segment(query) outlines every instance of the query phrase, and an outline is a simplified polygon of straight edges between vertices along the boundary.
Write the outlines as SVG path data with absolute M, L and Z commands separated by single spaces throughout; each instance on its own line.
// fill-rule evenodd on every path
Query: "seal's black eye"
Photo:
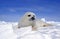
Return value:
M 31 15 L 28 15 L 29 18 Z

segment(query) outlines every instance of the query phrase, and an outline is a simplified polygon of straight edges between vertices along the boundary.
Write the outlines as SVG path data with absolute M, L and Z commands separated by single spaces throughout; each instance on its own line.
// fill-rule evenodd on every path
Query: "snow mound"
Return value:
M 13 34 L 12 25 L 10 24 L 3 24 L 5 25 L 0 25 L 0 39 L 16 39 L 16 36 L 14 32 Z
M 36 31 L 32 31 L 31 27 L 26 27 L 16 30 L 14 30 L 17 35 L 17 39 L 60 39 L 60 26 L 51 26 L 49 27 L 44 27 L 40 28 Z
M 58 25 L 47 27 L 42 27 L 37 30 L 38 31 L 32 31 L 31 26 L 18 29 L 15 28 L 18 23 L 16 22 L 6 22 L 2 21 L 4 22 L 0 22 L 0 39 L 60 39 L 60 25 Z M 55 24 L 60 24 L 60 23 L 56 23 L 55 21 Z M 50 23 L 51 23 L 51 22 L 50 21 Z

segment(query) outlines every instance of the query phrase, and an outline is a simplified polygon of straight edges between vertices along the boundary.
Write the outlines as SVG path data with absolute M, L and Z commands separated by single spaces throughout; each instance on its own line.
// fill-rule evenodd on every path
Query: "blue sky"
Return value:
M 12 22 L 17 21 L 19 21 L 20 17 L 23 16 L 24 13 L 28 11 L 31 11 L 33 12 L 38 16 L 36 17 L 40 19 L 41 18 L 46 18 L 46 20 L 47 20 L 51 21 L 49 20 L 56 21 L 60 21 L 60 0 L 0 0 L 0 21 L 14 21 Z

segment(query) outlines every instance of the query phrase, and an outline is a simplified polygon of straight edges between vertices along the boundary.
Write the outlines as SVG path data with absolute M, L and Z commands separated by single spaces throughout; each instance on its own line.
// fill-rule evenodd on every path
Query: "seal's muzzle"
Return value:
M 32 17 L 31 20 L 35 20 L 35 17 Z

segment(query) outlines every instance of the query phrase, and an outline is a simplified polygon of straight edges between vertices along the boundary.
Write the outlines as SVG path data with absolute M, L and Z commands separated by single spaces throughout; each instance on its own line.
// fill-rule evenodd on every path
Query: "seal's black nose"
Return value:
M 35 18 L 33 17 L 30 19 L 35 20 Z

